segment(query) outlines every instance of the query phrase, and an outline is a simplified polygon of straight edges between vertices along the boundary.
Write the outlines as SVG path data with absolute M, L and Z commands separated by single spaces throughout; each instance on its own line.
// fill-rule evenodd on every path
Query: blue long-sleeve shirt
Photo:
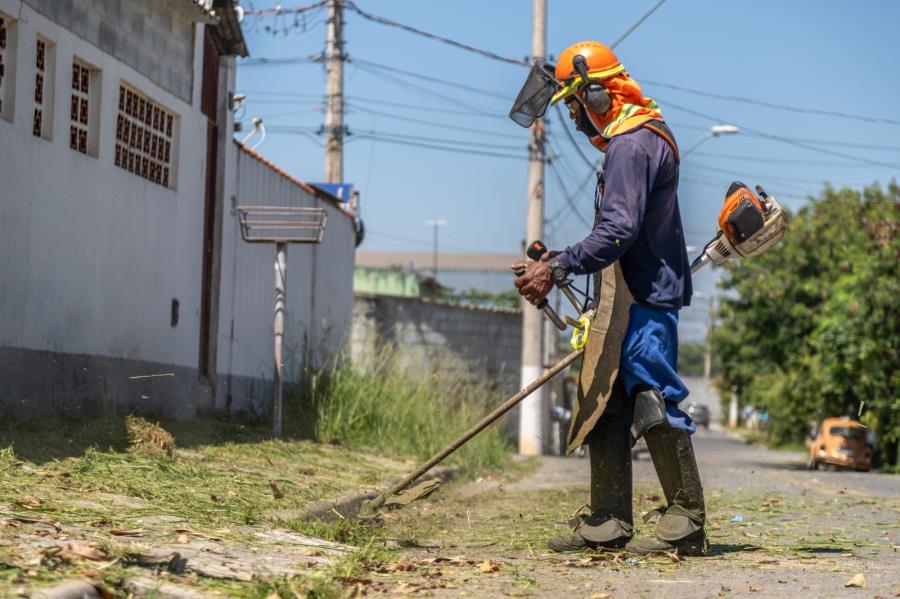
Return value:
M 582 241 L 567 248 L 558 258 L 561 264 L 575 274 L 595 273 L 619 259 L 627 285 L 636 301 L 656 308 L 677 309 L 690 304 L 692 289 L 691 277 L 677 195 L 678 163 L 671 148 L 659 135 L 645 128 L 638 128 L 627 133 L 615 136 L 610 140 L 604 163 L 604 189 L 601 201 L 601 218 L 599 224 Z

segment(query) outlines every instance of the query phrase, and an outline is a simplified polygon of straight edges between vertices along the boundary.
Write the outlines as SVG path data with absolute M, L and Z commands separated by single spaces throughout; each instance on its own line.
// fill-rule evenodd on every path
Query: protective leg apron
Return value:
M 586 439 L 590 462 L 590 514 L 579 515 L 570 522 L 574 533 L 550 539 L 548 545 L 551 550 L 559 552 L 571 552 L 600 547 L 613 548 L 622 548 L 633 537 L 632 495 L 631 440 L 628 428 L 630 403 L 623 385 L 618 380 L 614 385 L 605 410 Z
M 628 427 L 630 420 L 630 402 L 622 382 L 618 380 L 622 343 L 627 329 L 629 309 L 634 302 L 622 275 L 620 266 L 616 263 L 598 273 L 595 290 L 596 310 L 584 355 L 578 388 L 577 398 L 568 435 L 567 454 L 587 443 L 591 462 L 591 514 L 572 521 L 574 533 L 551 539 L 548 546 L 553 551 L 580 551 L 587 548 L 608 547 L 621 547 L 633 536 L 631 453 L 632 443 Z
M 666 403 L 657 389 L 636 388 L 629 399 L 620 378 L 622 348 L 628 327 L 630 308 L 634 302 L 617 262 L 600 272 L 596 295 L 598 299 L 596 316 L 592 324 L 579 381 L 578 396 L 569 433 L 567 449 L 569 453 L 587 442 L 591 458 L 591 515 L 577 519 L 573 535 L 553 538 L 548 546 L 555 551 L 577 551 L 592 547 L 619 547 L 633 535 L 631 495 L 631 445 L 644 435 L 667 502 L 653 538 L 629 541 L 627 549 L 640 553 L 675 550 L 683 554 L 701 554 L 705 549 L 705 513 L 702 491 L 690 437 L 687 431 L 671 427 L 666 412 Z

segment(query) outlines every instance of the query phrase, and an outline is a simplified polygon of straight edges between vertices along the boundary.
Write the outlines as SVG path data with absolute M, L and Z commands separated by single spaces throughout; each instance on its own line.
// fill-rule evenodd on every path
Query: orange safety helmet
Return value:
M 603 44 L 593 41 L 583 41 L 572 45 L 564 50 L 557 61 L 554 75 L 556 80 L 560 82 L 561 89 L 554 94 L 551 100 L 552 105 L 571 96 L 592 82 L 602 85 L 603 80 L 624 72 L 624 68 L 612 50 Z M 587 81 L 582 80 L 579 70 L 587 72 Z M 576 56 L 583 63 L 576 66 Z
M 624 68 L 612 50 L 605 45 L 594 41 L 582 41 L 568 47 L 560 55 L 555 66 L 555 79 L 563 81 L 578 74 L 572 61 L 577 54 L 583 56 L 586 62 L 588 73 L 599 79 L 608 77 L 621 72 Z

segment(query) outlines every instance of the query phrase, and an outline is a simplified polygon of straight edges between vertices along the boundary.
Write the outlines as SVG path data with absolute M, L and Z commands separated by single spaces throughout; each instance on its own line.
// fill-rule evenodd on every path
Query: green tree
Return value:
M 759 257 L 728 264 L 721 286 L 727 291 L 718 315 L 721 323 L 712 339 L 720 370 L 720 389 L 737 388 L 740 403 L 770 412 L 769 428 L 776 443 L 801 440 L 806 422 L 830 416 L 865 413 L 864 421 L 877 430 L 884 463 L 896 466 L 900 427 L 900 199 L 900 188 L 893 182 L 885 189 L 875 185 L 861 191 L 825 188 L 819 197 L 788 218 L 788 230 L 781 244 Z

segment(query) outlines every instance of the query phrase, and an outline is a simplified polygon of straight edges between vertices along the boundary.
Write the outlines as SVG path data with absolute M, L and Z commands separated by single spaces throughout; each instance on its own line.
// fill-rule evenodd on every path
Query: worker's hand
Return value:
M 525 273 L 518 277 L 515 282 L 518 292 L 530 303 L 537 306 L 553 287 L 553 283 L 550 268 L 548 261 L 560 253 L 548 251 L 537 261 L 521 261 L 512 265 L 513 272 L 524 269 Z

